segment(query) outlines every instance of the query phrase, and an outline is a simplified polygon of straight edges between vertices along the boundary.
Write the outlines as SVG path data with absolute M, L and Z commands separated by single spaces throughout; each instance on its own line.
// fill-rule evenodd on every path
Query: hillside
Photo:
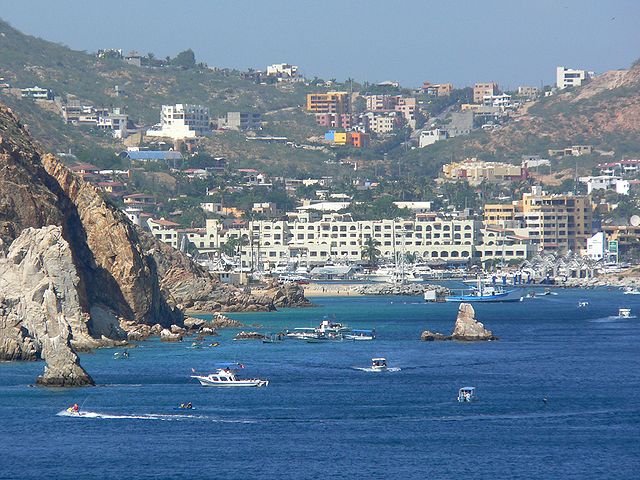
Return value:
M 98 106 L 126 107 L 131 118 L 138 123 L 153 124 L 158 122 L 161 104 L 188 103 L 201 104 L 209 107 L 213 118 L 229 110 L 250 109 L 264 113 L 302 105 L 309 87 L 302 84 L 280 86 L 262 85 L 241 77 L 238 71 L 211 69 L 201 65 L 188 69 L 176 67 L 149 68 L 135 67 L 116 59 L 98 59 L 95 55 L 70 49 L 64 46 L 23 34 L 0 19 L 0 76 L 14 87 L 40 86 L 52 89 L 56 95 L 71 96 Z M 77 128 L 64 126 L 60 117 L 37 106 L 32 102 L 16 98 L 15 91 L 11 92 L 0 90 L 0 99 L 18 113 L 34 134 L 47 149 L 63 150 L 87 142 L 88 138 L 96 139 Z M 114 89 L 117 84 L 126 94 L 117 97 Z M 106 146 L 113 145 L 113 141 L 105 137 L 100 143 Z

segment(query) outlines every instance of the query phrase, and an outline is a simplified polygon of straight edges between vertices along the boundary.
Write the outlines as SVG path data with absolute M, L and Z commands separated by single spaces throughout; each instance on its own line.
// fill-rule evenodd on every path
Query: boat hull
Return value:
M 475 302 L 479 303 L 502 302 L 519 302 L 522 298 L 518 291 L 514 290 L 506 292 L 488 295 L 453 295 L 445 297 L 445 302 L 466 302 L 470 303 Z
M 261 387 L 268 386 L 268 380 L 254 379 L 248 379 L 229 381 L 215 381 L 206 377 L 194 376 L 191 378 L 196 378 L 202 386 L 210 387 L 229 388 L 238 388 Z

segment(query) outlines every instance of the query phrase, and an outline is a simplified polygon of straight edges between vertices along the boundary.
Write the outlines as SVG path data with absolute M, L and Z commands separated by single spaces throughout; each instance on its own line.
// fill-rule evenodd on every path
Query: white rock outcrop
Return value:
M 93 380 L 80 365 L 74 348 L 85 349 L 97 346 L 96 341 L 90 336 L 87 325 L 89 318 L 83 311 L 78 291 L 79 280 L 68 243 L 63 239 L 61 226 L 48 226 L 41 228 L 27 228 L 11 243 L 5 257 L 0 259 L 0 338 L 2 342 L 0 350 L 3 360 L 35 360 L 41 358 L 46 361 L 44 375 L 38 378 L 38 383 L 45 385 L 67 386 L 93 384 Z

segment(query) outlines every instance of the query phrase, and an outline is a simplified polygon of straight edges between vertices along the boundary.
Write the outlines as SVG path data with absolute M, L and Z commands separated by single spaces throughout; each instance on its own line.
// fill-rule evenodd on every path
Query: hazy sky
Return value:
M 434 82 L 453 82 L 456 86 L 469 85 L 477 81 L 498 81 L 504 87 L 555 82 L 555 66 L 561 65 L 597 71 L 627 67 L 640 56 L 640 0 L 342 0 L 109 0 L 0 0 L 0 16 L 23 32 L 68 45 L 73 49 L 93 51 L 107 47 L 155 53 L 163 57 L 191 47 L 198 60 L 213 66 L 264 69 L 267 64 L 287 62 L 299 65 L 307 76 L 375 81 L 396 80 L 407 86 L 416 86 L 427 80 Z

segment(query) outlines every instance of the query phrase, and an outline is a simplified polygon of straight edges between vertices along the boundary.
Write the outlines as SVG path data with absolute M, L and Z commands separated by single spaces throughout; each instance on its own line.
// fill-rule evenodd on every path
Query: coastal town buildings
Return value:
M 568 87 L 572 87 L 581 86 L 586 81 L 595 76 L 595 72 L 583 70 L 567 68 L 563 66 L 558 66 L 556 70 L 556 85 L 558 89 L 564 89 Z
M 473 104 L 482 104 L 485 96 L 493 96 L 499 94 L 499 88 L 497 83 L 493 82 L 488 82 L 484 83 L 476 83 L 473 89 Z
M 425 81 L 422 86 L 422 92 L 429 96 L 438 97 L 449 96 L 453 90 L 453 86 L 451 83 L 435 84 Z
M 473 185 L 481 184 L 484 181 L 491 182 L 519 180 L 527 177 L 526 169 L 523 169 L 520 165 L 516 165 L 499 162 L 485 162 L 473 158 L 458 162 L 454 162 L 443 165 L 442 169 L 444 178 L 451 180 L 461 180 Z
M 149 129 L 146 133 L 147 136 L 162 137 L 167 137 L 176 140 L 210 135 L 211 131 L 209 112 L 208 108 L 200 105 L 180 104 L 174 105 L 163 105 L 161 112 L 161 121 L 158 128 Z
M 446 130 L 437 128 L 430 130 L 423 130 L 420 132 L 419 143 L 419 148 L 423 148 L 442 140 L 446 140 L 449 136 Z
M 306 107 L 307 111 L 314 113 L 326 113 L 339 115 L 350 112 L 350 96 L 348 92 L 329 92 L 325 93 L 317 93 L 307 94 L 307 98 Z
M 24 88 L 20 90 L 22 98 L 27 98 L 37 100 L 53 100 L 53 93 L 50 89 L 37 86 L 32 87 Z
M 276 77 L 280 79 L 297 77 L 299 68 L 298 66 L 293 65 L 285 63 L 279 64 L 274 64 L 267 66 L 266 72 L 267 76 Z
M 261 121 L 262 117 L 260 113 L 252 112 L 227 112 L 224 116 L 218 117 L 218 129 L 243 130 L 257 130 L 261 128 Z
M 580 177 L 579 181 L 587 185 L 587 193 L 590 194 L 595 190 L 612 190 L 621 195 L 629 195 L 630 184 L 629 180 L 622 179 L 621 177 L 603 175 L 599 176 Z
M 505 228 L 519 228 L 521 236 L 526 239 L 540 250 L 564 252 L 579 252 L 587 248 L 587 240 L 592 234 L 592 215 L 591 198 L 587 195 L 559 194 L 547 194 L 539 187 L 533 187 L 531 193 L 524 193 L 522 199 L 508 204 L 488 204 L 484 206 L 484 225 Z

